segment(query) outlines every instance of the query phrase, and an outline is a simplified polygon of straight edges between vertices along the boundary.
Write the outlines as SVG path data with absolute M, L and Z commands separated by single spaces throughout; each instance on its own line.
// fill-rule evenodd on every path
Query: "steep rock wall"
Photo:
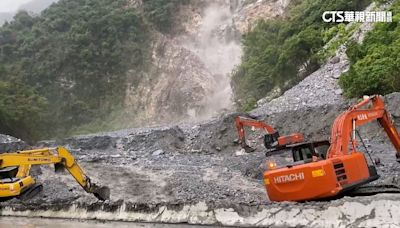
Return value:
M 241 0 L 199 0 L 181 6 L 177 13 L 175 22 L 177 33 L 164 35 L 155 32 L 152 48 L 151 67 L 147 72 L 135 72 L 130 70 L 127 74 L 128 80 L 125 104 L 127 110 L 126 119 L 139 125 L 145 124 L 150 125 L 158 124 L 200 121 L 234 109 L 230 84 L 230 73 L 240 61 L 242 51 L 240 42 L 241 36 L 259 19 L 265 19 L 284 16 L 286 7 L 290 1 L 274 0 L 247 1 Z M 142 7 L 142 1 L 132 0 L 130 6 L 138 8 Z M 135 82 L 139 78 L 140 82 L 137 87 Z

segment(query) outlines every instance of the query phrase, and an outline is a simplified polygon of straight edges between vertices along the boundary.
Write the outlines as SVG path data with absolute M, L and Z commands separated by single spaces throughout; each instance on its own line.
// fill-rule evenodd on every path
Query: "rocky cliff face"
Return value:
M 136 109 L 136 112 L 140 114 L 139 120 L 151 123 L 166 123 L 183 119 L 195 118 L 202 110 L 205 95 L 212 93 L 210 85 L 215 85 L 216 81 L 211 73 L 206 67 L 199 57 L 195 55 L 187 49 L 181 46 L 175 41 L 161 35 L 157 39 L 153 46 L 153 51 L 152 58 L 153 66 L 148 73 L 143 73 L 143 77 L 141 82 L 138 87 L 131 87 L 128 83 L 126 104 L 129 108 Z M 135 72 L 129 72 L 129 74 L 135 74 Z
M 220 0 L 216 1 L 206 0 L 199 0 L 187 5 L 183 5 L 177 13 L 176 22 L 179 33 L 170 35 L 155 34 L 156 41 L 152 44 L 153 53 L 151 58 L 152 66 L 147 73 L 128 71 L 128 84 L 126 90 L 127 95 L 125 105 L 132 115 L 129 119 L 138 123 L 155 124 L 175 123 L 186 121 L 199 121 L 204 120 L 228 110 L 233 110 L 232 93 L 229 75 L 236 65 L 240 63 L 241 51 L 240 41 L 241 35 L 247 31 L 260 18 L 269 18 L 283 16 L 289 0 L 268 1 Z M 140 74 L 141 82 L 137 87 L 133 87 L 133 78 L 137 78 L 137 74 Z M 141 1 L 131 1 L 131 7 L 142 7 Z
M 252 29 L 252 27 L 256 24 L 257 20 L 262 19 L 268 19 L 282 17 L 286 16 L 286 11 L 287 7 L 292 0 L 257 0 L 247 1 L 235 0 L 231 0 L 231 7 L 236 8 L 236 12 L 233 17 L 235 27 L 239 30 L 242 34 L 247 32 Z

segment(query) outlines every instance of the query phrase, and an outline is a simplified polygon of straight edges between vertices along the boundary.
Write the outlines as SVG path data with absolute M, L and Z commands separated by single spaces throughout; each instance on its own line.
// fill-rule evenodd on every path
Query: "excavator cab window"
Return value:
M 315 151 L 317 155 L 318 154 L 321 159 L 326 159 L 326 156 L 329 148 L 329 144 L 323 144 L 325 145 L 321 145 L 317 147 L 315 147 Z
M 12 166 L 14 167 L 9 167 L 1 168 L 0 171 L 0 179 L 12 178 L 16 177 L 17 171 L 18 173 L 18 167 L 16 166 Z
M 264 135 L 264 146 L 268 149 L 269 149 L 275 146 L 276 142 L 277 142 L 279 137 L 280 137 L 279 132 L 275 132 L 271 134 L 268 134 Z
M 302 146 L 302 147 L 293 148 L 292 152 L 293 154 L 293 158 L 294 162 L 302 161 L 306 161 L 311 160 L 313 155 L 312 150 L 310 147 L 306 147 Z
M 326 154 L 328 150 L 330 145 L 329 141 L 321 141 L 317 142 L 311 143 L 306 143 L 298 145 L 292 147 L 292 151 L 293 161 L 296 162 L 302 161 L 306 162 L 310 162 L 312 161 L 312 157 L 315 156 L 319 159 L 326 159 Z

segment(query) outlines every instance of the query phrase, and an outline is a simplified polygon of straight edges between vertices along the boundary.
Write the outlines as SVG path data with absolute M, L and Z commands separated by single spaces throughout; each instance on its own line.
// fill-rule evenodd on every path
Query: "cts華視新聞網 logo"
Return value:
M 391 11 L 325 11 L 322 15 L 322 20 L 327 23 L 333 23 L 354 22 L 392 22 L 392 20 L 393 16 Z

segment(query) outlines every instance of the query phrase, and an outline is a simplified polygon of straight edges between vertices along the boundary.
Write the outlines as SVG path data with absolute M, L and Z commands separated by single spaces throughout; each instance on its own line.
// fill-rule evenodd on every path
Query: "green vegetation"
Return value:
M 144 10 L 147 17 L 156 27 L 160 31 L 164 33 L 171 33 L 175 32 L 174 25 L 173 23 L 175 18 L 176 12 L 179 8 L 179 6 L 183 4 L 187 4 L 192 0 L 143 0 Z
M 44 11 L 38 16 L 34 17 L 25 12 L 18 13 L 11 22 L 4 24 L 0 29 L 0 132 L 20 137 L 26 140 L 62 136 L 77 132 L 87 132 L 100 129 L 104 130 L 116 126 L 113 119 L 123 115 L 123 103 L 125 98 L 127 71 L 136 72 L 136 78 L 130 80 L 140 84 L 142 72 L 147 72 L 151 66 L 150 57 L 153 28 L 165 33 L 175 30 L 173 23 L 176 12 L 181 4 L 186 4 L 191 0 L 143 0 L 143 9 L 135 9 L 128 0 L 61 0 Z
M 154 28 L 163 33 L 173 33 L 178 29 L 174 23 L 176 12 L 182 4 L 188 4 L 192 0 L 143 0 L 143 11 L 131 7 L 128 0 L 61 0 L 37 16 L 32 16 L 25 12 L 17 13 L 14 21 L 4 24 L 0 29 L 0 133 L 10 134 L 28 140 L 69 135 L 72 132 L 87 132 L 116 126 L 115 119 L 124 118 L 123 104 L 125 97 L 126 74 L 129 69 L 137 73 L 133 81 L 140 84 L 142 74 L 150 68 L 150 45 Z M 243 109 L 251 109 L 256 101 L 277 88 L 283 92 L 312 72 L 342 44 L 347 40 L 357 25 L 346 28 L 344 24 L 324 23 L 321 19 L 322 12 L 328 10 L 358 10 L 364 8 L 371 0 L 335 0 L 331 1 L 317 0 L 296 0 L 291 2 L 290 11 L 287 18 L 259 22 L 252 31 L 244 36 L 244 52 L 242 64 L 236 69 L 232 77 L 232 83 L 237 100 Z M 399 69 L 400 58 L 399 3 L 395 3 L 393 10 L 395 23 L 379 23 L 362 45 L 349 44 L 348 53 L 352 64 L 350 70 L 341 77 L 340 82 L 347 96 L 352 97 L 367 94 L 379 93 L 383 94 L 400 90 Z M 337 39 L 330 41 L 335 35 Z
M 342 75 L 340 79 L 340 84 L 344 90 L 346 96 L 351 97 L 359 97 L 363 95 L 382 94 L 386 94 L 400 90 L 400 8 L 400 2 L 398 1 L 393 5 L 391 10 L 394 16 L 393 23 L 378 23 L 375 27 L 366 37 L 363 44 L 350 43 L 347 52 L 351 62 L 350 70 Z
M 342 23 L 328 29 L 323 32 L 323 39 L 325 44 L 327 41 L 326 47 L 322 49 L 317 53 L 318 58 L 322 64 L 324 60 L 334 56 L 336 51 L 342 45 L 346 45 L 349 40 L 349 39 L 354 32 L 358 29 L 361 24 L 359 23 L 354 23 L 349 26 L 345 26 L 347 25 Z M 331 39 L 334 38 L 335 36 L 335 39 Z
M 25 12 L 18 13 L 13 21 L 0 28 L 0 125 L 2 132 L 29 139 L 67 134 L 73 127 L 88 123 L 94 120 L 103 118 L 116 108 L 122 105 L 125 94 L 126 71 L 132 68 L 138 72 L 146 69 L 149 47 L 149 34 L 145 20 L 136 10 L 128 7 L 125 0 L 61 0 L 37 17 L 33 17 Z
M 17 81 L 0 81 L 0 129 L 4 132 L 12 132 L 24 138 L 28 138 L 35 133 L 33 129 L 37 128 L 41 128 L 40 130 L 44 130 L 39 124 L 41 118 L 44 118 L 43 114 L 43 110 L 46 106 L 46 102 L 44 98 L 36 94 L 33 90 L 22 83 Z
M 282 92 L 288 89 L 318 68 L 320 63 L 324 61 L 327 57 L 331 55 L 332 49 L 336 48 L 351 32 L 342 29 L 345 27 L 330 23 L 324 23 L 321 18 L 322 13 L 333 9 L 338 10 L 359 10 L 364 8 L 371 1 L 365 0 L 357 0 L 353 1 L 339 0 L 330 1 L 318 0 L 307 0 L 303 1 L 292 1 L 288 18 L 264 21 L 260 21 L 251 32 L 245 35 L 244 40 L 244 54 L 242 58 L 242 64 L 233 72 L 232 83 L 236 99 L 242 108 L 249 107 L 254 101 L 266 96 L 269 92 L 276 88 L 280 88 Z M 332 44 L 327 51 L 323 51 L 324 45 L 333 37 L 339 33 L 339 38 L 337 42 Z

